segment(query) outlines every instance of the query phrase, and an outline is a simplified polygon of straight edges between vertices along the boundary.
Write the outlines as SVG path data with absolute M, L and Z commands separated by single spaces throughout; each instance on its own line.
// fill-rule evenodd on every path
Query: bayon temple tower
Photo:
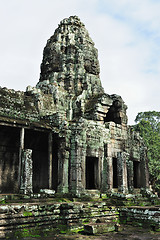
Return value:
M 143 141 L 138 134 L 133 131 L 132 127 L 127 125 L 127 117 L 126 112 L 127 108 L 121 96 L 115 95 L 110 95 L 104 92 L 99 75 L 100 69 L 97 50 L 84 25 L 77 16 L 72 16 L 61 21 L 58 27 L 48 41 L 44 49 L 40 75 L 40 79 L 35 87 L 28 86 L 25 92 L 12 90 L 5 88 L 0 88 L 0 193 L 21 193 L 26 194 L 37 193 L 42 189 L 51 189 L 59 193 L 69 193 L 79 196 L 82 194 L 95 193 L 104 193 L 117 191 L 121 193 L 131 193 L 138 188 L 148 188 L 149 184 L 146 151 Z

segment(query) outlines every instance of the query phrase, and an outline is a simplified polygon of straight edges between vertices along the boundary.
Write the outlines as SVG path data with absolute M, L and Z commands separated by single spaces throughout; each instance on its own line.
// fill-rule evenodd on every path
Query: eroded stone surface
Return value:
M 33 175 L 33 182 L 32 184 L 33 192 L 37 192 L 41 189 L 52 189 L 60 193 L 71 193 L 78 196 L 88 194 L 92 194 L 92 190 L 102 193 L 118 191 L 125 194 L 134 192 L 136 188 L 143 188 L 146 190 L 149 186 L 146 150 L 142 139 L 127 124 L 127 117 L 126 113 L 127 107 L 121 96 L 115 94 L 109 95 L 105 93 L 100 80 L 99 73 L 100 71 L 97 50 L 84 25 L 77 16 L 72 16 L 61 21 L 58 27 L 48 41 L 44 49 L 40 77 L 39 81 L 35 87 L 28 86 L 25 92 L 11 90 L 4 88 L 0 88 L 0 122 L 1 126 L 0 139 L 0 158 L 1 162 L 0 169 L 1 176 L 0 185 L 0 190 L 2 193 L 6 191 L 14 193 L 19 191 L 20 187 L 19 182 L 22 173 L 21 154 L 26 149 L 32 149 Z M 13 137 L 12 129 L 14 129 L 16 136 L 16 142 L 9 143 Z M 20 135 L 21 129 L 24 129 L 24 142 L 22 144 Z M 18 180 L 16 188 L 10 187 L 17 178 Z M 12 151 L 14 154 L 14 165 L 12 159 Z M 7 183 L 8 178 L 12 184 Z M 11 170 L 12 175 L 8 175 Z

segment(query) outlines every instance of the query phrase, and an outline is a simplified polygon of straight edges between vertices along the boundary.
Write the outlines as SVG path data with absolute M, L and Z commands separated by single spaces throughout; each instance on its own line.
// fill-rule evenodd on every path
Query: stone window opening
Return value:
M 119 100 L 115 100 L 113 103 L 113 104 L 109 109 L 104 119 L 104 122 L 113 122 L 117 124 L 121 124 L 122 122 L 122 120 L 120 116 L 121 106 L 121 102 Z
M 96 157 L 86 157 L 86 170 L 85 174 L 86 180 L 86 189 L 98 189 L 99 184 L 99 180 L 98 175 L 99 175 L 98 158 Z
M 140 176 L 140 162 L 136 161 L 133 161 L 133 182 L 134 188 L 140 188 L 141 187 L 140 184 L 141 186 L 140 181 L 141 181 Z
M 118 188 L 118 178 L 117 163 L 117 158 L 113 158 L 112 160 L 113 174 L 113 188 Z

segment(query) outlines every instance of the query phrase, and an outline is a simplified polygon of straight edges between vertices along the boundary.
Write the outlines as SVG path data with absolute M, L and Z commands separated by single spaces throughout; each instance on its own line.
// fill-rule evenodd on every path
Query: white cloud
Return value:
M 160 50 L 159 42 L 157 40 L 157 36 L 159 36 L 160 30 L 159 26 L 160 22 L 160 17 L 158 11 L 159 7 L 151 1 L 129 1 L 119 1 L 113 0 L 111 4 L 109 1 L 102 1 L 104 4 L 100 14 L 106 19 L 108 25 L 108 20 L 110 16 L 109 26 L 106 27 L 107 31 L 103 33 L 103 38 L 108 45 L 107 47 L 102 40 L 100 48 L 101 69 L 102 71 L 101 75 L 106 91 L 110 93 L 115 92 L 122 96 L 129 107 L 128 111 L 130 122 L 133 123 L 133 120 L 136 116 L 137 112 L 156 109 L 158 110 L 157 102 L 155 96 L 158 101 L 158 92 L 160 89 L 159 82 L 160 72 L 159 70 L 160 62 L 159 58 Z

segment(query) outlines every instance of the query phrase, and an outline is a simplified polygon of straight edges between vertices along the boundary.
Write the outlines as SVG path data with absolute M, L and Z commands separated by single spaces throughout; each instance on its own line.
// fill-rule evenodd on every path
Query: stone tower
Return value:
M 39 83 L 37 84 L 37 88 L 41 89 L 44 93 L 48 91 L 53 94 L 54 102 L 58 108 L 58 112 L 62 114 L 63 118 L 70 120 L 81 116 L 90 119 L 96 120 L 115 121 L 118 123 L 127 123 L 126 110 L 126 106 L 120 96 L 114 95 L 110 96 L 104 93 L 99 76 L 100 70 L 97 50 L 84 25 L 77 16 L 72 16 L 61 21 L 53 36 L 51 36 L 47 43 L 43 53 L 43 60 L 41 66 L 41 71 Z M 106 107 L 100 107 L 101 103 Z
M 97 50 L 94 46 L 94 44 L 89 35 L 84 25 L 77 16 L 73 16 L 61 21 L 53 36 L 49 39 L 45 48 L 44 47 L 43 60 L 41 66 L 41 70 L 40 83 L 47 79 L 51 83 L 55 82 L 66 91 L 70 94 L 77 96 L 82 94 L 83 90 L 90 90 L 89 95 L 104 93 L 99 76 L 100 69 L 99 64 Z
M 127 117 L 126 113 L 127 107 L 121 97 L 115 94 L 111 95 L 105 93 L 99 77 L 100 68 L 96 49 L 84 25 L 77 16 L 72 16 L 61 21 L 53 36 L 50 37 L 44 49 L 40 77 L 39 81 L 35 87 L 28 86 L 25 92 L 11 90 L 4 88 L 0 88 L 0 170 L 1 174 L 0 178 L 0 192 L 6 192 L 14 193 L 21 192 L 25 193 L 38 192 L 42 189 L 53 189 L 57 192 L 62 193 L 71 193 L 77 195 L 86 194 L 93 191 L 99 193 L 119 191 L 124 193 L 133 192 L 135 188 L 148 188 L 148 172 L 146 156 L 146 150 L 142 139 L 127 124 Z

